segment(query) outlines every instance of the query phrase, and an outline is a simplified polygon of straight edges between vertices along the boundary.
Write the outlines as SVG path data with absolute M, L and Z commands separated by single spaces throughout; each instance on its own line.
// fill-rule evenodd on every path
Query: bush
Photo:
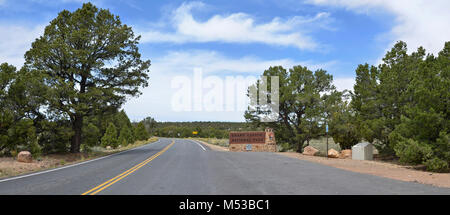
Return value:
M 437 172 L 445 172 L 449 171 L 449 166 L 448 162 L 447 162 L 436 157 L 433 158 L 428 160 L 424 163 L 428 171 Z
M 441 131 L 439 137 L 436 141 L 434 150 L 434 155 L 439 158 L 446 162 L 450 163 L 450 133 L 448 133 Z
M 147 131 L 143 122 L 139 122 L 141 123 L 138 123 L 134 130 L 135 138 L 138 140 L 142 140 L 140 141 L 147 140 L 149 137 L 149 135 Z
M 98 145 L 99 141 L 100 141 L 101 137 L 100 129 L 98 127 L 91 123 L 87 124 L 89 125 L 83 127 L 83 142 L 89 146 L 94 146 Z
M 122 146 L 127 146 L 128 144 L 132 144 L 134 139 L 130 128 L 126 126 L 125 126 L 121 129 L 119 137 L 119 144 Z
M 36 158 L 40 158 L 40 157 L 42 154 L 42 148 L 38 143 L 37 139 L 33 140 L 29 147 L 30 152 L 32 155 L 32 157 L 36 159 Z
M 291 144 L 287 143 L 288 142 L 284 142 L 280 144 L 279 145 L 279 151 L 281 152 L 285 152 L 291 150 L 292 148 Z
M 396 154 L 399 158 L 400 163 L 413 164 L 419 164 L 423 163 L 423 161 L 427 160 L 431 157 L 432 153 L 432 149 L 427 145 L 421 144 L 417 141 L 411 139 L 407 139 L 407 140 L 400 142 L 396 145 L 394 149 Z
M 82 152 L 87 153 L 91 153 L 92 151 L 91 147 L 87 144 L 81 144 L 81 146 L 80 147 Z
M 47 154 L 52 153 L 62 153 L 67 152 L 70 144 L 71 138 L 73 136 L 73 132 L 68 121 L 46 121 L 42 123 L 42 130 L 39 135 L 38 141 L 42 148 L 43 153 Z
M 109 123 L 109 124 L 106 131 L 104 135 L 101 139 L 101 143 L 102 147 L 105 147 L 110 146 L 114 148 L 116 148 L 118 145 L 119 144 L 117 138 L 117 131 L 115 126 L 113 123 Z

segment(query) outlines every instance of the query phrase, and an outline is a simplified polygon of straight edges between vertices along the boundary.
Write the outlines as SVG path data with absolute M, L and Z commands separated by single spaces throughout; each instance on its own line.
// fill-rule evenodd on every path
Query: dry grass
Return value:
M 314 139 L 310 141 L 310 146 L 311 146 L 319 150 L 319 156 L 321 155 L 325 156 L 326 154 L 326 139 L 325 137 L 317 139 Z M 210 144 L 224 147 L 228 147 L 229 145 L 229 139 L 206 138 L 205 138 L 191 138 L 193 139 L 202 141 Z M 328 145 L 329 149 L 334 149 L 338 151 L 340 151 L 340 149 L 339 145 L 334 142 L 332 138 L 328 138 Z M 277 147 L 281 150 L 278 151 L 281 151 L 282 146 Z
M 137 141 L 133 144 L 129 144 L 129 145 L 123 147 L 119 147 L 115 149 L 108 149 L 98 146 L 92 148 L 90 154 L 93 155 L 98 156 L 102 156 L 111 154 L 127 150 L 134 148 L 150 143 L 157 141 L 159 139 L 156 137 L 152 137 L 144 141 Z
M 25 163 L 17 162 L 15 158 L 9 157 L 0 157 L 0 178 L 10 177 L 33 172 L 49 169 L 55 168 L 88 160 L 116 153 L 138 147 L 148 143 L 154 142 L 159 139 L 156 137 L 152 137 L 145 141 L 137 141 L 133 144 L 127 145 L 128 146 L 108 150 L 104 148 L 100 147 L 93 147 L 91 152 L 87 152 L 75 153 L 51 154 L 43 156 L 40 158 L 36 159 L 31 163 Z
M 228 147 L 229 143 L 229 140 L 227 139 L 208 138 L 191 138 L 197 140 L 198 140 L 214 145 L 216 145 L 224 147 Z
M 321 137 L 323 138 L 314 139 L 310 141 L 309 145 L 319 150 L 319 156 L 326 156 L 327 148 L 327 138 L 325 137 Z M 334 149 L 338 151 L 342 150 L 341 149 L 339 145 L 333 141 L 333 138 L 328 138 L 328 149 Z M 305 144 L 306 146 L 306 143 Z

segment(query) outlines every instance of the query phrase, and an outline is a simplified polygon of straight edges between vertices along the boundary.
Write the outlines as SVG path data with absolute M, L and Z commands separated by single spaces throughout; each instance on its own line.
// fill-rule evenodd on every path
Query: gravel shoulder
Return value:
M 217 145 L 211 144 L 201 140 L 195 139 L 192 140 L 199 142 L 204 145 L 205 145 L 211 149 L 211 150 L 216 151 L 229 151 L 227 147 L 225 147 Z
M 321 164 L 354 172 L 367 174 L 409 182 L 416 182 L 424 184 L 428 184 L 440 187 L 450 188 L 450 173 L 432 173 L 413 169 L 409 166 L 403 166 L 385 162 L 375 161 L 363 161 L 348 159 L 338 159 L 305 155 L 293 152 L 278 152 L 277 154 Z
M 441 187 L 450 188 L 450 173 L 434 173 L 417 170 L 412 166 L 406 166 L 380 161 L 363 161 L 348 159 L 337 159 L 314 156 L 308 156 L 294 152 L 278 152 L 277 154 L 289 157 L 312 162 L 350 171 L 378 176 L 393 179 L 410 182 L 414 182 Z M 220 146 L 208 143 L 200 140 L 195 140 L 207 146 L 212 150 L 217 151 L 228 151 L 227 147 Z

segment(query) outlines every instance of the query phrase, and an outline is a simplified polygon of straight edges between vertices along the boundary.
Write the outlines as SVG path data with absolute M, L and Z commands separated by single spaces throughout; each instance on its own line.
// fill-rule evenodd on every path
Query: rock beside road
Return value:
M 328 157 L 331 158 L 338 158 L 339 156 L 339 152 L 334 149 L 329 149 L 328 152 Z
M 301 154 L 311 156 L 316 156 L 314 155 L 320 151 L 311 146 L 308 146 L 303 149 L 303 153 Z
M 32 163 L 32 156 L 30 152 L 26 151 L 21 151 L 17 156 L 17 161 L 20 162 L 28 163 Z
M 342 150 L 339 156 L 339 158 L 346 159 L 348 158 L 352 158 L 352 150 L 348 149 L 346 150 Z

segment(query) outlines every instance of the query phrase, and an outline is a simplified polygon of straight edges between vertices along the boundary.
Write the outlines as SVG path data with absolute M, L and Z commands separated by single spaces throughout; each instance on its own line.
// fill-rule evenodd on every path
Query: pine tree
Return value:
M 274 76 L 278 76 L 279 80 L 279 110 L 277 114 L 270 105 L 256 103 L 250 105 L 245 113 L 246 122 L 251 122 L 257 127 L 268 126 L 274 128 L 278 139 L 289 143 L 300 152 L 302 151 L 304 142 L 320 135 L 324 130 L 318 126 L 323 125 L 327 104 L 332 102 L 327 102 L 328 99 L 334 99 L 336 94 L 335 88 L 332 84 L 333 77 L 324 70 L 320 69 L 314 72 L 305 67 L 299 66 L 295 66 L 287 71 L 281 66 L 267 68 L 262 75 L 267 77 Z M 269 99 L 273 99 L 271 89 L 271 78 L 261 79 L 255 84 L 249 87 L 247 96 L 250 98 L 258 98 L 258 95 L 267 95 Z M 274 116 L 274 122 L 267 123 L 263 123 L 261 119 L 268 116 Z M 266 89 L 258 86 L 268 86 Z M 331 95 L 324 95 L 327 93 Z
M 125 145 L 131 144 L 133 143 L 133 139 L 132 135 L 131 130 L 128 126 L 124 126 L 120 131 L 119 142 L 122 146 L 127 146 Z
M 83 131 L 83 143 L 89 146 L 93 146 L 98 145 L 99 142 L 101 137 L 100 130 L 94 124 L 90 123 L 89 123 Z
M 149 61 L 143 61 L 137 45 L 141 36 L 135 36 L 130 26 L 121 23 L 119 17 L 112 14 L 107 9 L 99 9 L 90 3 L 85 3 L 82 7 L 73 12 L 64 10 L 46 26 L 44 34 L 32 43 L 32 48 L 25 55 L 25 67 L 29 69 L 31 73 L 40 73 L 49 93 L 45 97 L 48 106 L 47 110 L 56 113 L 65 113 L 70 119 L 73 132 L 70 151 L 74 153 L 79 152 L 82 138 L 83 119 L 88 116 L 99 113 L 111 108 L 119 108 L 125 101 L 127 96 L 136 96 L 140 94 L 139 88 L 147 86 Z
M 109 123 L 109 124 L 104 135 L 101 140 L 101 145 L 104 147 L 110 146 L 114 148 L 115 148 L 118 146 L 117 131 L 116 127 L 113 123 Z
M 135 136 L 137 140 L 147 140 L 149 137 L 149 135 L 147 131 L 143 122 L 139 122 L 135 128 Z

